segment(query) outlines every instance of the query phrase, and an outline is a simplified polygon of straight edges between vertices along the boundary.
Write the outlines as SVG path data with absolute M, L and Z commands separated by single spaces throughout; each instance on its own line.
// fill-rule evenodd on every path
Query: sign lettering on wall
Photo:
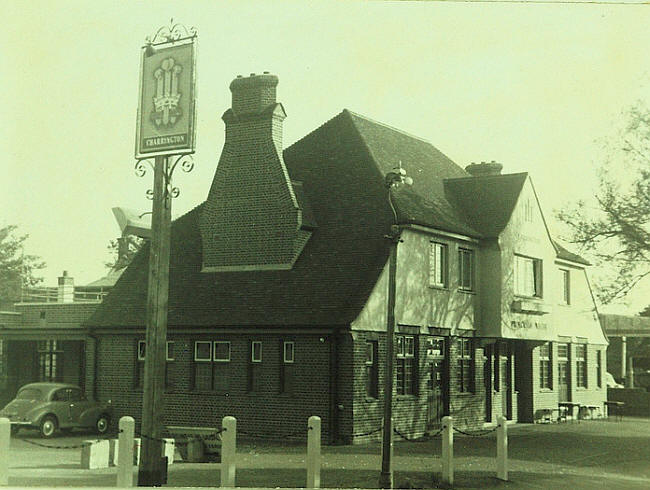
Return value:
M 529 329 L 533 328 L 538 329 L 547 329 L 547 322 L 524 320 L 512 320 L 510 323 L 510 328 L 514 330 L 523 329 Z
M 186 42 L 143 48 L 141 62 L 141 83 L 136 137 L 136 158 L 159 155 L 190 153 L 194 152 L 195 112 L 195 42 Z

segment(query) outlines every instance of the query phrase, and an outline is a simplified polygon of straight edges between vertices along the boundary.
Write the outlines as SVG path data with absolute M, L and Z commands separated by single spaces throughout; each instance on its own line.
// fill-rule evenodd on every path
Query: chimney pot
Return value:
M 237 78 L 242 78 L 242 75 L 237 75 L 236 79 Z
M 259 114 L 270 106 L 276 105 L 276 88 L 278 84 L 278 77 L 271 74 L 264 74 L 256 75 L 253 73 L 251 77 L 243 78 L 238 77 L 231 82 L 230 87 L 232 94 L 232 111 L 235 115 L 250 114 Z

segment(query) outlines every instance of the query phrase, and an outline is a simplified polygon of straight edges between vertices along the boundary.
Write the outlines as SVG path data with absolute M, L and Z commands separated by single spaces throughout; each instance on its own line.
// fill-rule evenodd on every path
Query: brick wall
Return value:
M 349 372 L 353 374 L 354 387 L 353 400 L 354 426 L 351 432 L 343 432 L 349 436 L 346 442 L 361 443 L 381 440 L 381 432 L 365 435 L 381 426 L 383 415 L 383 407 L 386 349 L 386 336 L 380 332 L 372 332 L 356 331 L 354 335 L 353 367 Z M 449 402 L 451 414 L 457 427 L 468 429 L 477 429 L 482 427 L 485 416 L 485 410 L 483 374 L 483 350 L 474 342 L 474 392 L 460 393 L 460 371 L 458 359 L 458 338 L 452 337 L 447 352 L 447 371 L 442 374 L 443 378 L 448 377 Z M 412 395 L 398 395 L 396 391 L 396 380 L 394 381 L 393 410 L 394 427 L 409 438 L 424 436 L 427 430 L 428 409 L 427 384 L 429 374 L 427 369 L 430 361 L 426 355 L 426 335 L 417 335 L 416 347 L 417 355 L 416 393 Z M 379 361 L 378 366 L 378 398 L 368 397 L 366 393 L 366 376 L 365 372 L 366 344 L 367 340 L 376 340 L 378 344 Z M 349 435 L 365 434 L 350 439 Z M 448 342 L 450 337 L 445 337 Z
M 277 438 L 306 427 L 308 416 L 317 415 L 322 419 L 323 441 L 330 442 L 330 376 L 330 338 L 326 336 L 299 334 L 292 335 L 264 334 L 250 336 L 230 334 L 201 335 L 171 334 L 167 338 L 174 341 L 174 361 L 168 364 L 172 386 L 165 393 L 164 422 L 171 425 L 182 425 L 220 427 L 223 416 L 230 415 L 237 417 L 241 437 L 264 436 Z M 140 423 L 142 390 L 135 386 L 136 350 L 137 340 L 144 340 L 144 335 L 101 335 L 98 346 L 97 387 L 98 398 L 102 400 L 112 399 L 116 417 L 131 415 Z M 194 344 L 196 340 L 222 340 L 231 342 L 231 362 L 215 364 L 220 375 L 228 377 L 228 385 L 217 390 L 196 391 L 192 387 Z M 290 393 L 280 393 L 281 344 L 283 340 L 295 342 L 295 363 L 284 367 L 290 370 L 292 389 Z M 250 343 L 253 339 L 262 341 L 262 363 L 255 366 L 255 391 L 247 391 L 250 362 Z M 294 437 L 304 438 L 305 434 Z
M 290 269 L 309 235 L 300 229 L 302 224 L 301 213 L 282 155 L 282 122 L 286 116 L 281 105 L 275 103 L 275 88 L 279 80 L 273 75 L 266 74 L 236 79 L 232 83 L 232 107 L 223 116 L 226 126 L 226 139 L 209 194 L 201 214 L 200 226 L 203 246 L 203 267 L 208 270 Z

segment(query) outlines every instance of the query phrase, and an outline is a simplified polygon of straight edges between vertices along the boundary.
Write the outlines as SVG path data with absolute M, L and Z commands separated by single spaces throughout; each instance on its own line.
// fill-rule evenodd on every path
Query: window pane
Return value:
M 284 342 L 284 362 L 287 363 L 293 363 L 294 361 L 294 342 Z
M 146 344 L 144 340 L 138 342 L 138 360 L 143 360 L 145 359 L 146 349 Z
M 412 337 L 405 337 L 405 356 L 410 356 L 411 358 L 414 354 L 414 338 Z
M 373 344 L 371 341 L 367 341 L 366 344 L 366 352 L 365 361 L 366 365 L 372 365 L 373 363 Z
M 230 342 L 226 341 L 214 341 L 214 360 L 223 362 L 230 361 Z
M 211 342 L 201 341 L 197 341 L 195 344 L 195 361 L 211 361 L 212 357 L 211 356 Z
M 166 344 L 166 360 L 168 361 L 172 361 L 175 359 L 174 356 L 174 342 L 172 341 L 167 341 Z
M 261 362 L 262 358 L 262 343 L 259 341 L 253 341 L 252 344 L 252 362 Z

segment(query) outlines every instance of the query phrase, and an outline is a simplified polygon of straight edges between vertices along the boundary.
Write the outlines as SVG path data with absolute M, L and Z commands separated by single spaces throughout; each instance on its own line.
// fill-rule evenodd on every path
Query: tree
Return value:
M 141 247 L 144 240 L 134 235 L 127 235 L 110 241 L 107 248 L 111 256 L 111 260 L 105 263 L 106 267 L 111 270 L 119 270 L 128 266 L 135 255 Z
M 33 287 L 42 282 L 43 278 L 35 275 L 36 271 L 45 268 L 45 263 L 37 256 L 24 254 L 24 244 L 29 235 L 16 235 L 17 226 L 13 224 L 0 229 L 0 303 L 5 307 L 20 300 L 22 289 Z
M 580 246 L 581 253 L 587 253 L 594 262 L 608 271 L 597 288 L 597 297 L 603 305 L 624 296 L 650 273 L 650 111 L 640 105 L 629 111 L 625 128 L 613 145 L 608 145 L 608 154 L 599 171 L 599 184 L 593 203 L 579 201 L 573 207 L 557 213 L 558 218 L 567 225 L 570 231 L 569 241 Z

